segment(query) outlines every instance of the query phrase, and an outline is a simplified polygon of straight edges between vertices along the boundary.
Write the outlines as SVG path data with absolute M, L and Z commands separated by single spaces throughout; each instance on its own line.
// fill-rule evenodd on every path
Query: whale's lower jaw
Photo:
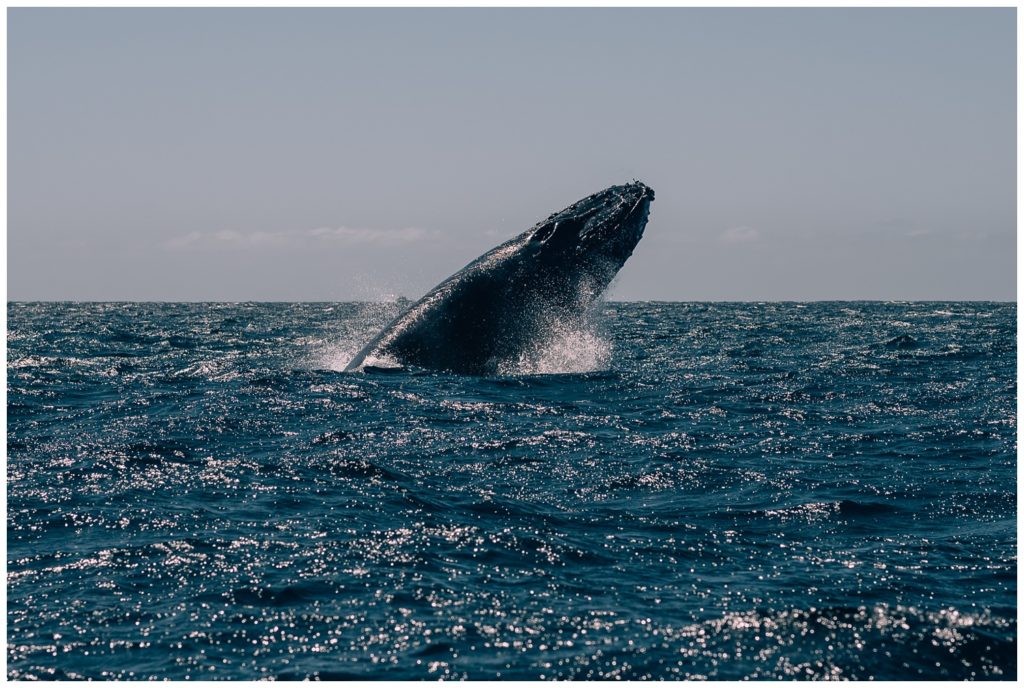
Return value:
M 643 184 L 635 183 L 597 193 L 552 216 L 525 233 L 493 249 L 430 291 L 380 332 L 349 364 L 346 370 L 380 367 L 408 366 L 471 375 L 492 375 L 508 369 L 510 363 L 522 358 L 551 328 L 579 320 L 603 293 L 642 236 L 653 192 Z

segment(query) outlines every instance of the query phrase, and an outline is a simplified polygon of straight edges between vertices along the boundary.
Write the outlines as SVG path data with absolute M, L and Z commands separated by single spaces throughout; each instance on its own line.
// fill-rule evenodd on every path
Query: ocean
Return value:
M 498 377 L 480 378 L 398 368 L 342 373 L 349 359 L 399 307 L 393 303 L 8 303 L 7 652 L 9 679 L 612 679 L 1014 679 L 1017 675 L 1016 304 L 979 302 L 611 303 L 584 330 L 557 332 Z

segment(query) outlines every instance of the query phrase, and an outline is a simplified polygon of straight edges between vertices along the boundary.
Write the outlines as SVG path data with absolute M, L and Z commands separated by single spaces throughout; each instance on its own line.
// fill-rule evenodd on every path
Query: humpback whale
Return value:
M 555 213 L 522 234 L 492 249 L 431 290 L 378 333 L 351 361 L 345 370 L 359 370 L 369 365 L 411 366 L 468 375 L 491 375 L 526 352 L 554 324 L 578 317 L 599 298 L 640 241 L 655 192 L 642 182 L 636 181 L 597 192 Z

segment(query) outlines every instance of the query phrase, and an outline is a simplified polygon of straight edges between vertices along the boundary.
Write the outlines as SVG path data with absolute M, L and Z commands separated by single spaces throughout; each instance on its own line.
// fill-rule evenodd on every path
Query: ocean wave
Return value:
M 20 679 L 346 678 L 351 679 L 1011 679 L 1016 677 L 1017 470 L 1016 309 L 1014 304 L 831 303 L 771 304 L 610 303 L 594 321 L 553 328 L 531 355 L 494 377 L 475 377 L 405 369 L 343 374 L 348 359 L 402 306 L 388 304 L 10 304 L 8 348 L 8 677 Z

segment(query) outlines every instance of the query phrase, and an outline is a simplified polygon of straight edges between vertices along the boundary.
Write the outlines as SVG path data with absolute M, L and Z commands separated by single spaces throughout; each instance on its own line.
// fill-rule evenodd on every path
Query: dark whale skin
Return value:
M 505 361 L 513 361 L 525 353 L 550 324 L 580 316 L 600 296 L 633 251 L 642 236 L 655 192 L 640 181 L 614 186 L 587 197 L 554 214 L 522 234 L 492 249 L 431 290 L 381 331 L 354 357 L 345 370 L 358 370 L 368 365 L 407 366 L 471 375 L 493 375 Z

